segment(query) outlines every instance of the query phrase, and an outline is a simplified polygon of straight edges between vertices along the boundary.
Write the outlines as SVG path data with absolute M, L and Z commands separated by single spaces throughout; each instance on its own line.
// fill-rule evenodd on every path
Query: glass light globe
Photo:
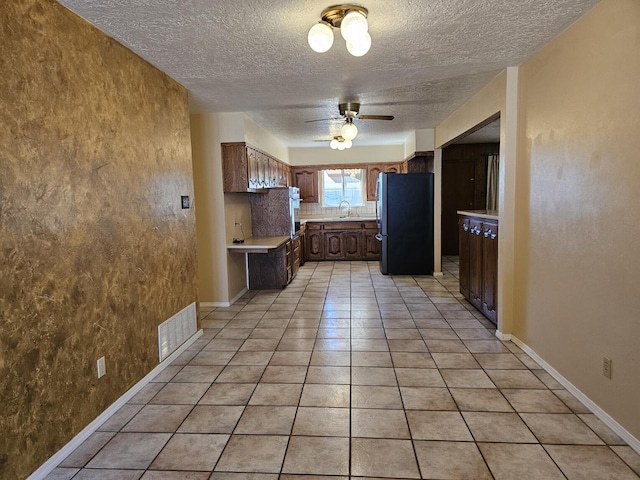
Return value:
M 346 45 L 347 49 L 351 55 L 358 57 L 362 56 L 368 52 L 371 46 L 371 37 L 368 32 L 365 32 L 364 36 L 358 39 L 354 40 L 347 40 Z
M 341 136 L 346 140 L 352 140 L 357 136 L 358 130 L 356 126 L 356 125 L 351 122 L 346 122 L 341 128 Z
M 343 143 L 345 144 L 345 148 L 347 149 L 351 148 L 353 143 L 352 142 L 351 140 L 347 140 Z
M 341 23 L 340 29 L 342 36 L 346 41 L 355 40 L 362 37 L 366 33 L 368 32 L 368 23 L 366 17 L 361 13 L 357 11 L 350 11 L 343 19 Z
M 340 151 L 346 150 L 345 149 L 346 147 L 344 142 L 339 142 L 338 149 Z
M 329 50 L 333 44 L 334 38 L 332 29 L 327 23 L 320 22 L 311 27 L 308 33 L 308 42 L 310 47 L 316 52 L 323 53 Z
M 332 139 L 330 143 L 330 148 L 335 150 L 336 149 L 338 148 L 339 143 L 337 139 Z

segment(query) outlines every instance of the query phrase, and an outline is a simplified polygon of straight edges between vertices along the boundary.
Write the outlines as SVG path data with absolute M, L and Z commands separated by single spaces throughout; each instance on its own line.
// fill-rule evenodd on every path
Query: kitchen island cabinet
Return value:
M 498 258 L 498 218 L 496 212 L 483 211 L 459 211 L 459 284 L 461 294 L 490 320 L 497 324 L 497 280 Z

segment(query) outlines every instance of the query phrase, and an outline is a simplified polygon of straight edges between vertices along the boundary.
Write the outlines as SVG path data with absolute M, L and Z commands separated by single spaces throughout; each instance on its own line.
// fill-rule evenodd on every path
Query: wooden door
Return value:
M 248 170 L 247 149 L 245 143 L 241 142 L 235 143 L 221 143 L 223 176 L 223 190 L 225 193 L 234 192 L 246 192 L 249 187 Z
M 459 226 L 460 230 L 459 235 L 459 280 L 460 292 L 465 298 L 470 299 L 469 289 L 470 275 L 469 266 L 470 268 L 470 222 L 468 218 L 460 217 L 459 220 Z
M 372 201 L 376 200 L 376 185 L 379 174 L 385 171 L 385 164 L 374 164 L 367 166 L 367 201 Z
M 248 164 L 249 188 L 260 188 L 259 181 L 259 163 L 258 152 L 254 149 L 250 147 L 246 147 L 247 156 Z
M 308 230 L 306 233 L 306 245 L 307 247 L 305 251 L 306 258 L 310 260 L 324 260 L 324 241 L 323 232 L 320 230 Z
M 498 255 L 498 227 L 497 222 L 483 222 L 482 249 L 482 306 L 481 310 L 489 319 L 495 323 L 497 322 L 497 301 L 498 289 L 497 285 Z
M 364 248 L 363 257 L 367 260 L 378 260 L 380 257 L 380 242 L 375 237 L 378 232 L 377 230 L 369 229 L 364 231 Z
M 482 278 L 483 238 L 482 233 L 482 221 L 471 219 L 469 223 L 470 227 L 469 244 L 469 301 L 480 310 L 482 305 L 482 289 L 483 291 Z
M 339 260 L 344 259 L 343 242 L 343 236 L 341 232 L 325 232 L 324 237 L 325 254 L 324 257 L 327 260 Z
M 300 190 L 301 201 L 308 203 L 318 203 L 318 172 L 314 169 L 295 168 L 293 171 L 293 180 L 294 186 L 297 186 Z
M 348 259 L 361 259 L 362 255 L 362 236 L 360 231 L 350 231 L 342 233 L 342 243 L 344 247 L 344 253 L 343 258 Z

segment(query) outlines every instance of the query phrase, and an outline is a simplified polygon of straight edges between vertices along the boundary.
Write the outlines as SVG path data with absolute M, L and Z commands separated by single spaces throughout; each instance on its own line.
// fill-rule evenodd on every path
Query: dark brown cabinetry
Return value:
M 283 245 L 276 250 L 268 253 L 248 253 L 249 288 L 254 290 L 265 289 L 278 289 L 283 288 L 290 283 L 297 273 L 301 264 L 304 262 L 303 257 L 303 245 L 304 234 L 298 234 L 290 240 L 287 240 Z
M 291 280 L 289 262 L 290 240 L 276 251 L 268 253 L 248 253 L 249 289 L 253 290 L 268 289 L 280 289 L 285 287 Z
M 379 243 L 375 238 L 377 232 L 376 223 L 372 221 L 341 221 L 339 222 L 307 222 L 306 227 L 306 240 L 305 259 L 310 260 L 378 260 L 380 252 Z
M 376 239 L 376 235 L 378 231 L 377 227 L 375 226 L 375 222 L 369 222 L 374 226 L 369 226 L 365 225 L 363 232 L 363 249 L 364 247 L 363 255 L 364 259 L 369 260 L 378 260 L 380 257 L 380 241 Z
M 306 237 L 305 260 L 324 260 L 324 234 L 321 224 L 314 223 L 314 224 L 306 224 Z
M 384 172 L 393 173 L 402 173 L 402 163 L 381 163 L 377 164 L 371 164 L 367 165 L 367 201 L 372 201 L 376 200 L 376 185 L 379 174 Z
M 222 143 L 223 191 L 227 193 L 249 192 L 261 189 L 276 187 L 285 187 L 290 185 L 289 174 L 290 170 L 288 166 L 277 159 L 243 142 Z
M 497 321 L 497 303 L 498 221 L 494 219 L 465 216 L 459 216 L 459 275 L 460 291 L 465 298 L 495 324 Z
M 292 174 L 293 186 L 299 187 L 301 200 L 306 203 L 316 203 L 319 201 L 318 190 L 318 170 L 314 168 L 294 168 L 292 170 Z

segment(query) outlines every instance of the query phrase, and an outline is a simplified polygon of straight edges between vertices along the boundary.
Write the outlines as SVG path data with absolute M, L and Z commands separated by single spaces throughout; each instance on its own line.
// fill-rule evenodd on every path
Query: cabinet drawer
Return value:
M 345 221 L 343 222 L 329 222 L 324 224 L 324 230 L 361 230 L 361 223 L 352 221 Z
M 323 225 L 322 223 L 311 222 L 307 222 L 305 225 L 307 230 L 321 230 Z
M 365 229 L 376 229 L 377 231 L 377 222 L 375 221 L 366 221 L 362 223 L 362 228 Z

